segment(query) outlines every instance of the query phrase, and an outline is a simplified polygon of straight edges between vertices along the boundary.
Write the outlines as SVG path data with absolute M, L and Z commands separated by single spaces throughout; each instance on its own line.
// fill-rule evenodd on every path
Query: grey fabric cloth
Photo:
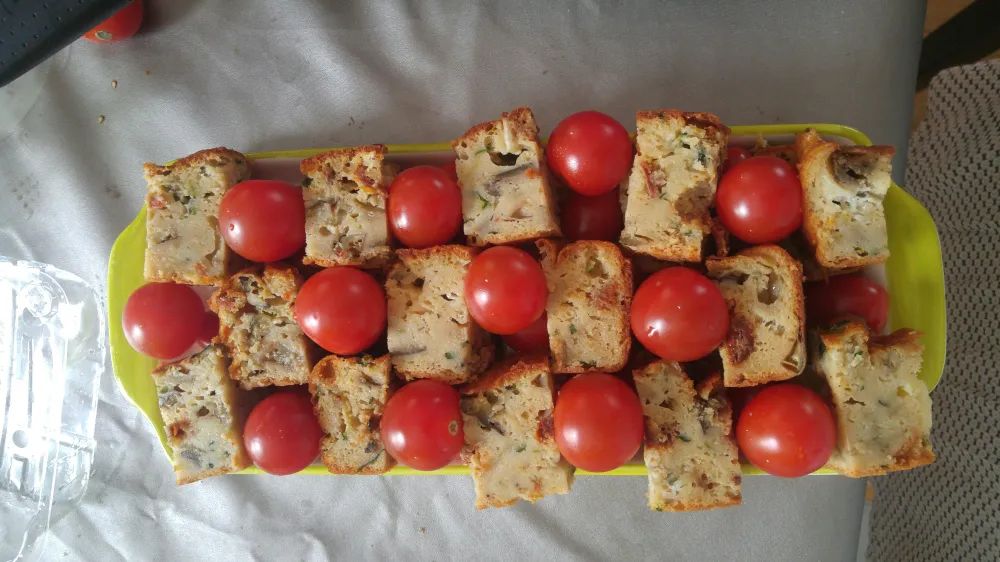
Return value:
M 144 161 L 164 162 L 202 148 L 225 145 L 244 151 L 447 140 L 509 108 L 529 104 L 547 133 L 559 119 L 579 109 L 599 109 L 630 125 L 637 109 L 672 107 L 717 112 L 726 124 L 832 122 L 858 127 L 876 142 L 897 145 L 896 176 L 901 179 L 924 12 L 922 2 L 910 0 L 801 0 L 603 3 L 594 1 L 516 2 L 325 2 L 250 0 L 147 0 L 147 23 L 139 37 L 117 46 L 76 42 L 44 68 L 19 81 L 29 95 L 14 104 L 0 90 L 0 111 L 14 115 L 0 131 L 0 253 L 55 264 L 103 288 L 110 245 L 140 209 L 144 190 L 140 167 Z M 645 478 L 580 477 L 570 494 L 502 510 L 475 512 L 471 481 L 465 477 L 222 477 L 179 488 L 148 422 L 120 395 L 110 371 L 103 381 L 97 431 L 99 444 L 89 492 L 82 504 L 53 523 L 46 560 L 404 560 L 507 559 L 556 560 L 854 560 L 865 484 L 843 477 L 745 478 L 743 507 L 693 514 L 659 514 L 645 507 Z
M 1000 337 L 1000 163 L 1000 60 L 946 70 L 931 80 L 927 115 L 911 140 L 906 188 L 928 208 L 937 224 L 944 261 L 948 325 L 947 364 L 943 379 L 933 393 L 933 418 L 932 441 L 938 460 L 930 466 L 873 479 L 874 493 L 868 559 L 880 561 L 1000 560 Z

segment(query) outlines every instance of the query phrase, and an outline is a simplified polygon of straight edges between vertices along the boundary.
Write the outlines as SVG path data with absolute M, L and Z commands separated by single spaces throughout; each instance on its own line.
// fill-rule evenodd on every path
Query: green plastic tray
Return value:
M 935 225 L 929 213 L 919 202 L 893 183 L 885 199 L 885 206 L 891 257 L 884 266 L 890 300 L 890 325 L 892 329 L 906 327 L 924 331 L 924 360 L 920 377 L 931 389 L 940 381 L 945 361 L 946 328 L 943 266 L 939 241 Z M 171 455 L 158 406 L 156 389 L 149 374 L 156 361 L 134 351 L 126 341 L 119 319 L 128 296 L 144 283 L 143 266 L 145 247 L 145 206 L 119 236 L 111 251 L 108 274 L 108 298 L 111 352 L 114 373 L 125 394 L 152 424 L 165 451 Z M 845 126 L 825 124 L 789 124 L 785 125 L 737 126 L 732 128 L 732 138 L 748 140 L 758 137 L 784 143 L 792 136 L 812 127 L 826 138 L 847 144 L 872 145 L 863 133 Z M 408 159 L 452 151 L 449 143 L 388 145 L 389 155 L 410 155 Z M 250 160 L 282 159 L 303 159 L 330 149 L 307 149 L 246 154 Z M 449 466 L 434 472 L 423 472 L 397 465 L 388 474 L 468 474 L 466 466 Z M 641 462 L 628 464 L 602 475 L 646 475 L 646 468 Z M 304 469 L 303 474 L 330 475 L 324 466 L 316 465 Z M 743 466 L 744 474 L 761 474 L 759 470 L 748 464 Z M 240 473 L 262 473 L 255 466 Z M 824 468 L 817 473 L 826 474 L 833 472 Z

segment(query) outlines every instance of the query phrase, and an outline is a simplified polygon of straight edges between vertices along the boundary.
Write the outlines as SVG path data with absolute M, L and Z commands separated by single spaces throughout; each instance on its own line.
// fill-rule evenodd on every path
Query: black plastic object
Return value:
M 78 38 L 126 4 L 130 0 L 0 0 L 0 87 L 9 83 Z

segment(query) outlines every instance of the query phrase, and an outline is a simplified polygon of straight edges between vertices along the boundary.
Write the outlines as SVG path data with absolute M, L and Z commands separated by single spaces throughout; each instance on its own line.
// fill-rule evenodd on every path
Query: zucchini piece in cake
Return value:
M 827 465 L 845 476 L 864 477 L 913 468 L 931 463 L 936 459 L 930 441 L 932 414 L 928 387 L 918 377 L 922 362 L 923 347 L 920 343 L 920 332 L 903 328 L 885 336 L 872 336 L 862 321 L 850 320 L 820 331 L 812 350 L 812 364 L 828 384 L 837 418 L 837 446 Z
M 244 448 L 242 433 L 247 405 L 240 403 L 238 390 L 235 383 L 226 373 L 226 360 L 221 344 L 211 344 L 198 354 L 174 363 L 161 364 L 151 374 L 157 388 L 158 402 L 172 454 L 178 484 L 188 484 L 208 477 L 241 470 L 252 464 Z
M 538 137 L 538 128 L 530 108 L 522 107 L 502 115 L 501 119 L 477 125 L 452 143 L 456 156 L 456 169 L 463 198 L 464 231 L 469 244 L 476 246 L 491 244 L 507 244 L 547 237 L 561 237 L 556 205 Z
M 798 168 L 803 190 L 803 232 L 820 266 L 841 269 L 885 262 L 889 257 L 888 239 L 883 201 L 891 184 L 891 165 L 894 149 L 888 146 L 844 146 L 823 140 L 814 130 L 798 135 L 795 145 L 798 158 Z
M 714 198 L 729 131 L 712 113 L 687 113 L 675 110 L 641 111 L 637 113 L 636 153 L 628 182 L 623 231 L 620 238 L 621 245 L 634 252 L 673 262 L 701 262 L 706 236 L 711 234 L 713 225 L 708 211 Z
M 715 373 L 695 386 L 679 364 L 660 360 L 632 372 L 646 421 L 644 460 L 648 470 L 648 502 L 651 509 L 658 511 L 690 511 L 734 506 L 741 503 L 741 471 L 737 447 L 732 430 L 732 407 L 725 395 L 721 378 Z
M 241 153 L 225 148 L 215 148 L 195 153 L 166 166 L 149 163 L 144 164 L 144 174 L 147 182 L 146 207 L 146 243 L 144 273 L 146 281 L 209 285 L 219 285 L 225 280 L 232 253 L 223 240 L 218 229 L 219 206 L 224 195 L 232 186 L 249 178 L 249 169 L 246 157 Z
M 328 151 L 302 161 L 300 167 L 306 178 L 303 183 L 303 190 L 306 213 L 306 244 L 303 262 L 324 267 L 347 266 L 378 268 L 386 264 L 392 256 L 391 236 L 386 213 L 388 189 L 395 175 L 396 167 L 384 161 L 386 148 L 380 144 Z
M 496 365 L 477 381 L 462 389 L 461 405 L 465 442 L 462 457 L 468 465 L 475 485 L 477 509 L 511 506 L 522 499 L 534 502 L 548 495 L 569 493 L 575 470 L 560 454 L 553 433 L 554 387 L 547 356 L 516 357 Z

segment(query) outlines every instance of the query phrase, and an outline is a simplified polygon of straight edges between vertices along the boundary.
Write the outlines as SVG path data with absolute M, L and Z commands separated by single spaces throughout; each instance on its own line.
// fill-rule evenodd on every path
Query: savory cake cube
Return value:
M 534 502 L 550 494 L 569 493 L 575 469 L 561 457 L 553 433 L 554 387 L 547 357 L 542 356 L 516 357 L 497 365 L 477 381 L 462 389 L 461 407 L 464 423 L 465 446 L 461 455 L 469 467 L 475 485 L 477 509 L 510 506 L 523 499 Z
M 223 196 L 230 187 L 249 178 L 248 160 L 243 154 L 226 148 L 215 148 L 195 153 L 166 166 L 148 163 L 143 168 L 147 183 L 146 206 L 146 244 L 144 268 L 145 280 L 149 282 L 173 282 L 189 284 L 220 285 L 226 278 L 231 252 L 222 239 L 218 227 L 219 207 Z
M 302 280 L 294 267 L 276 263 L 244 270 L 231 277 L 210 299 L 210 307 L 219 315 L 220 339 L 227 348 L 232 361 L 229 370 L 231 377 L 245 389 L 266 386 L 281 386 L 306 384 L 317 348 L 304 335 L 294 317 L 294 305 Z
M 720 347 L 725 385 L 729 387 L 751 386 L 792 378 L 802 373 L 806 364 L 805 321 L 802 266 L 783 249 L 774 245 L 763 245 L 749 248 L 731 257 L 706 259 L 707 275 L 714 280 L 730 306 L 730 327 L 724 343 Z
M 733 506 L 741 503 L 741 469 L 736 442 L 732 433 L 732 408 L 718 374 L 711 375 L 696 386 L 686 374 L 680 364 L 661 360 L 632 372 L 646 421 L 644 460 L 648 470 L 648 502 L 651 509 L 658 511 L 690 511 Z
M 332 474 L 383 474 L 395 465 L 394 459 L 386 452 L 380 433 L 379 423 L 390 394 L 390 360 L 388 355 L 376 358 L 368 356 L 346 357 L 331 355 L 317 363 L 309 379 L 309 388 L 313 401 L 316 415 L 326 436 L 321 441 L 321 460 Z
M 549 291 L 546 307 L 548 331 L 552 357 L 552 369 L 554 373 L 578 373 L 596 370 L 607 372 L 615 372 L 623 368 L 628 361 L 631 342 L 629 319 L 633 288 L 632 266 L 615 244 L 601 241 L 580 241 L 569 244 L 557 253 L 556 243 L 550 240 L 541 240 L 536 243 L 539 249 Z
M 244 448 L 242 433 L 245 419 L 245 407 L 240 402 L 239 391 L 226 372 L 226 361 L 221 344 L 211 344 L 198 354 L 174 363 L 161 364 L 151 374 L 157 389 L 159 407 L 172 453 L 178 485 L 191 483 L 208 477 L 242 470 L 252 464 Z
M 885 336 L 872 336 L 862 321 L 851 320 L 821 331 L 812 352 L 812 364 L 828 384 L 837 418 L 837 446 L 827 465 L 845 476 L 863 477 L 922 466 L 936 460 L 930 441 L 931 421 L 931 402 L 927 386 L 918 377 L 922 362 L 921 332 L 902 329 Z
M 302 161 L 300 168 L 306 178 L 303 183 L 303 192 L 306 211 L 306 244 L 303 262 L 324 267 L 349 266 L 376 268 L 385 265 L 392 256 L 390 231 L 386 214 L 388 188 L 394 178 L 396 168 L 383 160 L 387 150 L 380 144 L 328 151 Z
M 809 131 L 798 136 L 795 144 L 798 157 L 798 168 L 804 195 L 803 218 L 803 231 L 821 267 L 845 268 L 885 262 L 889 258 L 888 239 L 883 201 L 891 184 L 890 170 L 894 149 L 888 146 L 844 146 L 825 141 L 814 131 Z
M 713 202 L 721 164 L 724 157 L 729 131 L 712 113 L 687 113 L 675 110 L 655 111 L 641 111 L 637 113 L 636 153 L 627 188 L 624 228 L 620 238 L 621 244 L 633 252 L 675 262 L 699 262 L 702 258 L 705 237 L 712 233 L 709 209 Z
M 388 302 L 387 344 L 397 376 L 407 379 L 430 378 L 453 384 L 466 382 L 485 370 L 493 358 L 494 348 L 490 335 L 475 323 L 469 313 L 464 296 L 464 279 L 476 250 L 469 247 L 451 245 L 422 249 L 397 250 L 398 260 L 391 266 L 385 285 Z
M 544 237 L 560 236 L 561 232 L 556 214 L 556 205 L 538 138 L 538 128 L 530 108 L 522 107 L 502 115 L 501 119 L 477 125 L 452 143 L 457 156 L 456 169 L 463 199 L 464 230 L 468 243 L 477 246 L 514 243 Z

